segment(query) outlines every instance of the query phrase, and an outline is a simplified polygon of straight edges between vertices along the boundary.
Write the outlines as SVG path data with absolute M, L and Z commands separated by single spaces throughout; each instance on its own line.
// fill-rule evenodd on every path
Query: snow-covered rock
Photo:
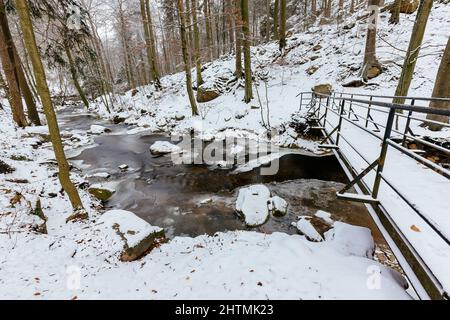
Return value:
M 299 221 L 295 223 L 294 224 L 301 234 L 305 235 L 310 241 L 320 242 L 323 241 L 323 238 L 311 223 L 309 219 L 306 217 L 301 217 Z
M 110 199 L 115 192 L 113 188 L 105 186 L 100 184 L 95 184 L 97 185 L 92 185 L 88 190 L 91 195 L 92 195 L 96 198 L 102 201 L 106 201 Z
M 94 134 L 100 134 L 111 131 L 107 128 L 99 125 L 91 125 L 90 130 L 91 133 Z
M 171 143 L 167 141 L 157 141 L 150 147 L 150 151 L 152 155 L 162 155 L 172 153 L 178 153 L 182 151 L 182 149 L 178 146 Z
M 121 164 L 123 165 L 119 165 L 118 169 L 119 167 L 119 169 L 124 171 L 125 170 L 129 168 L 130 167 L 126 164 Z
M 253 185 L 248 187 L 240 189 L 236 203 L 236 210 L 244 217 L 246 225 L 252 227 L 256 227 L 264 224 L 268 220 L 269 216 L 269 212 L 268 203 L 270 199 L 271 195 L 270 190 L 266 186 L 262 185 Z
M 334 221 L 331 217 L 331 214 L 327 212 L 320 210 L 318 210 L 315 215 L 315 217 L 319 218 L 326 222 L 327 224 L 332 225 L 333 225 Z
M 331 242 L 337 250 L 344 254 L 372 258 L 375 248 L 374 242 L 371 233 L 370 229 L 363 227 L 355 226 L 340 222 L 334 222 L 334 228 L 325 233 L 325 237 L 326 241 Z
M 162 228 L 151 225 L 131 212 L 123 210 L 110 210 L 103 214 L 98 221 L 98 225 L 105 238 L 113 254 L 120 254 L 120 261 L 132 261 L 138 259 L 148 251 L 155 243 L 157 239 L 164 237 L 164 231 Z
M 275 196 L 270 199 L 269 208 L 270 212 L 271 210 L 272 215 L 277 216 L 283 216 L 287 214 L 288 204 L 285 200 L 278 196 Z

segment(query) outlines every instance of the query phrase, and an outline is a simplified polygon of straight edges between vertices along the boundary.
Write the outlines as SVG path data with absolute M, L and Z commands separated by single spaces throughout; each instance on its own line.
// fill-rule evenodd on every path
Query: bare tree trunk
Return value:
M 19 17 L 26 48 L 31 59 L 37 84 L 37 88 L 41 99 L 48 126 L 51 139 L 55 155 L 59 169 L 59 179 L 63 188 L 67 194 L 71 202 L 72 206 L 77 211 L 74 218 L 85 218 L 88 216 L 84 211 L 82 216 L 80 211 L 83 207 L 77 190 L 70 179 L 70 172 L 69 165 L 65 156 L 63 145 L 61 140 L 60 133 L 49 90 L 47 85 L 45 73 L 37 45 L 27 2 L 26 0 L 15 0 L 16 7 Z
M 214 59 L 213 58 L 213 51 L 212 34 L 211 23 L 210 19 L 209 2 L 208 0 L 204 0 L 203 5 L 205 19 L 206 35 L 206 41 L 210 56 L 210 60 Z
M 82 101 L 86 108 L 89 108 L 89 103 L 87 98 L 79 82 L 78 77 L 77 68 L 74 63 L 72 56 L 72 54 L 67 44 L 68 43 L 64 43 L 64 47 L 68 61 L 70 71 L 73 83 Z
M 433 2 L 433 0 L 422 0 L 420 3 L 412 33 L 402 69 L 402 71 L 395 94 L 395 96 L 407 96 L 412 79 L 416 63 L 420 50 L 428 19 Z M 393 102 L 401 104 L 404 103 L 405 99 L 399 98 L 394 98 Z
M 127 75 L 128 81 L 130 88 L 135 89 L 136 85 L 134 77 L 134 73 L 132 65 L 132 59 L 130 55 L 130 51 L 127 32 L 126 23 L 123 10 L 122 4 L 122 0 L 119 0 L 119 16 L 120 32 L 121 34 L 124 53 L 125 66 Z
M 361 75 L 364 80 L 367 80 L 376 76 L 381 72 L 381 66 L 376 57 L 376 42 L 377 28 L 379 9 L 379 0 L 369 0 L 368 5 L 370 11 L 370 16 L 367 21 L 368 21 L 367 33 L 366 40 L 366 44 L 364 56 L 363 66 L 361 71 Z
M 242 21 L 239 17 L 238 12 L 240 12 L 240 8 L 239 3 L 242 0 L 234 0 L 235 4 L 235 10 L 234 14 L 236 23 L 235 24 L 235 28 L 236 56 L 235 71 L 235 75 L 239 78 L 243 77 L 242 76 L 242 35 L 241 37 L 242 31 Z
M 279 32 L 278 28 L 279 24 L 279 0 L 275 0 L 274 4 L 273 25 L 273 32 L 275 40 L 278 40 L 279 38 Z
M 252 84 L 251 56 L 250 47 L 250 38 L 249 21 L 248 0 L 241 0 L 241 5 L 242 25 L 243 23 L 242 29 L 244 37 L 243 43 L 244 59 L 245 83 L 245 95 L 244 99 L 245 103 L 249 103 L 253 99 Z
M 23 71 L 22 64 L 12 37 L 7 16 L 5 7 L 4 0 L 0 0 L 0 22 L 9 58 L 14 68 L 14 75 L 19 86 L 19 90 L 22 94 L 27 108 L 28 113 L 28 117 L 31 122 L 36 125 L 41 125 L 35 102 L 31 91 Z
M 183 0 L 177 0 L 179 17 L 180 21 L 180 34 L 181 38 L 182 52 L 184 63 L 184 67 L 186 75 L 186 85 L 189 98 L 193 115 L 198 115 L 198 111 L 196 102 L 192 87 L 192 81 L 190 61 L 189 54 L 187 47 L 186 24 L 186 20 L 183 3 Z
M 401 1 L 403 0 L 395 0 L 390 10 L 391 15 L 389 21 L 390 24 L 398 24 L 400 20 L 400 13 Z
M 286 46 L 286 0 L 280 0 L 280 4 L 281 8 L 280 13 L 280 26 L 279 47 L 280 51 L 283 51 Z
M 450 98 L 450 38 L 449 36 L 447 43 L 438 71 L 433 92 L 432 97 L 437 98 Z M 442 109 L 446 110 L 450 110 L 450 102 L 446 102 L 432 101 L 430 104 L 430 108 Z M 445 123 L 449 123 L 449 116 L 435 115 L 429 114 L 427 117 L 428 120 L 432 120 L 441 122 Z M 426 123 L 430 130 L 436 131 L 441 130 L 442 126 L 437 124 L 431 123 Z
M 24 112 L 20 90 L 15 71 L 14 64 L 9 55 L 6 41 L 2 30 L 0 28 L 0 56 L 5 76 L 9 91 L 9 101 L 14 121 L 15 121 L 17 125 L 23 128 L 28 125 Z
M 201 70 L 202 69 L 201 65 L 200 44 L 200 38 L 198 26 L 197 11 L 197 0 L 191 0 L 192 2 L 192 15 L 193 19 L 194 41 L 194 55 L 195 59 L 196 71 L 197 87 L 199 87 L 202 83 L 203 85 L 203 80 Z M 190 0 L 185 0 L 188 1 Z

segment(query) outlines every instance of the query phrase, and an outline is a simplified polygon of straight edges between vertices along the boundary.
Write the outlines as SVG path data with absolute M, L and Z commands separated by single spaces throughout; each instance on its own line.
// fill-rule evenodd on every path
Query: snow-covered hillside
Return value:
M 278 48 L 278 43 L 271 43 L 252 48 L 252 68 L 255 73 L 254 100 L 249 105 L 243 102 L 244 91 L 242 81 L 233 82 L 235 61 L 233 56 L 224 56 L 220 59 L 204 65 L 203 79 L 206 83 L 201 87 L 215 88 L 219 91 L 225 91 L 216 99 L 199 105 L 201 116 L 192 117 L 188 99 L 185 88 L 185 76 L 183 72 L 162 77 L 163 91 L 155 91 L 153 86 L 139 87 L 137 92 L 130 91 L 123 95 L 117 96 L 117 101 L 112 114 L 108 114 L 99 99 L 94 109 L 107 117 L 119 116 L 126 118 L 126 123 L 139 125 L 143 130 L 149 129 L 176 132 L 188 131 L 193 128 L 202 134 L 214 134 L 229 129 L 237 129 L 244 135 L 266 139 L 266 131 L 262 121 L 266 123 L 268 113 L 271 127 L 275 129 L 273 141 L 283 146 L 299 146 L 315 150 L 314 145 L 302 140 L 295 141 L 287 125 L 291 119 L 291 115 L 299 109 L 298 93 L 311 90 L 314 85 L 328 83 L 338 92 L 363 93 L 371 93 L 379 95 L 393 95 L 400 75 L 404 52 L 407 49 L 416 14 L 401 14 L 401 23 L 397 25 L 388 25 L 389 13 L 380 13 L 377 41 L 377 56 L 385 69 L 381 75 L 369 81 L 369 85 L 358 88 L 344 88 L 343 85 L 358 78 L 363 59 L 367 24 L 366 19 L 358 20 L 358 14 L 348 18 L 340 25 L 333 24 L 312 27 L 307 31 L 293 34 L 288 40 L 285 56 L 281 57 Z M 429 19 L 420 56 L 417 62 L 415 75 L 409 91 L 410 96 L 431 96 L 439 62 L 449 34 L 448 27 L 450 23 L 450 5 L 435 4 Z M 260 77 L 267 78 L 267 97 L 264 82 Z M 228 81 L 234 85 L 223 86 Z M 192 73 L 195 80 L 195 69 Z

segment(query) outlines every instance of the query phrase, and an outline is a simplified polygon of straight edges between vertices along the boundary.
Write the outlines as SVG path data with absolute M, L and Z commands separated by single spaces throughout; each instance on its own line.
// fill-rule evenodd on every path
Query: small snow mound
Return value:
M 270 190 L 266 186 L 262 185 L 253 185 L 248 187 L 240 189 L 236 203 L 236 210 L 244 217 L 246 225 L 252 227 L 256 227 L 264 224 L 268 220 L 269 216 L 269 212 L 268 203 L 270 199 L 271 195 Z
M 334 222 L 334 228 L 325 233 L 325 240 L 333 243 L 336 249 L 344 254 L 370 258 L 372 259 L 375 248 L 374 242 L 371 233 L 370 229 L 363 227 L 355 226 L 340 222 Z
M 171 143 L 167 141 L 156 141 L 150 148 L 150 150 L 151 154 L 156 155 L 162 155 L 172 153 L 178 153 L 182 151 L 182 149 L 178 146 Z
M 299 221 L 296 223 L 294 223 L 296 227 L 300 232 L 301 233 L 306 236 L 308 240 L 312 241 L 319 242 L 323 241 L 323 238 L 315 228 L 310 221 L 310 220 L 305 217 L 301 217 Z

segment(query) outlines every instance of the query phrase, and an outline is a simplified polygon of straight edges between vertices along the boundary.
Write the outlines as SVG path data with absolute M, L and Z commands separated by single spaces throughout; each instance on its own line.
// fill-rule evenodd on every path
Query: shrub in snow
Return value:
M 180 147 L 171 143 L 167 141 L 157 141 L 150 147 L 150 151 L 152 155 L 162 155 L 172 153 L 178 153 L 182 151 Z
M 268 220 L 269 216 L 269 212 L 268 203 L 271 197 L 270 190 L 266 186 L 262 185 L 252 185 L 252 186 L 240 189 L 239 192 L 236 204 L 236 210 L 244 217 L 246 225 L 250 227 L 256 227 L 264 224 Z
M 122 261 L 133 261 L 145 255 L 157 242 L 159 240 L 165 236 L 162 228 L 151 225 L 131 212 L 123 210 L 110 210 L 103 214 L 99 220 L 100 231 L 104 234 L 105 239 L 113 252 L 115 254 L 119 253 L 120 259 Z

